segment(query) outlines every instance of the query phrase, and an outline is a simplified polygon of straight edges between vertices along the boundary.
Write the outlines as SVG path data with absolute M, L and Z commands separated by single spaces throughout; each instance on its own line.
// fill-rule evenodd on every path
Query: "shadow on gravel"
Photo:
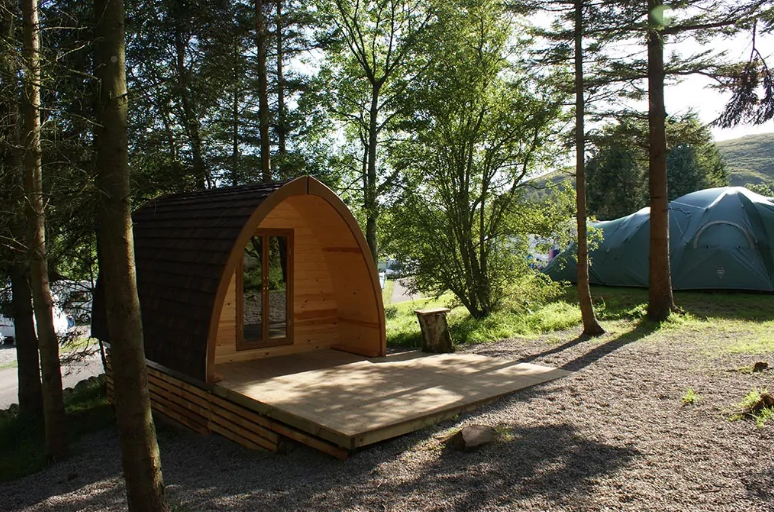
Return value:
M 474 455 L 446 450 L 443 457 L 445 463 L 442 471 L 431 471 L 416 478 L 417 485 L 439 486 L 441 491 L 455 496 L 453 509 L 461 511 L 479 509 L 485 506 L 502 507 L 513 503 L 513 509 L 520 508 L 519 503 L 539 499 L 543 506 L 583 508 L 584 501 L 595 493 L 595 482 L 627 465 L 640 454 L 636 449 L 607 445 L 582 436 L 569 423 L 534 427 L 515 426 L 502 429 L 505 441 L 491 446 Z
M 656 331 L 659 327 L 658 323 L 648 321 L 643 319 L 632 330 L 611 338 L 600 343 L 596 340 L 585 335 L 581 335 L 569 341 L 546 350 L 520 359 L 519 362 L 532 362 L 552 355 L 559 354 L 575 349 L 581 348 L 582 344 L 587 344 L 592 348 L 580 356 L 563 364 L 560 368 L 569 371 L 577 371 L 584 368 L 608 355 L 624 346 L 637 341 Z
M 189 458 L 186 465 L 168 460 L 173 451 L 168 449 L 164 468 L 171 501 L 180 505 L 182 510 L 216 510 L 226 512 L 252 510 L 475 510 L 487 507 L 523 508 L 522 504 L 532 502 L 553 508 L 583 508 L 583 504 L 594 495 L 596 482 L 628 465 L 641 454 L 635 449 L 607 445 L 582 436 L 570 424 L 537 427 L 501 426 L 502 440 L 470 454 L 446 450 L 424 462 L 404 466 L 403 455 L 418 441 L 427 439 L 427 434 L 402 438 L 359 453 L 343 464 L 302 447 L 287 456 L 251 457 L 245 450 L 231 449 L 218 439 L 211 451 L 207 467 L 197 467 Z
M 593 348 L 584 354 L 564 364 L 561 369 L 572 371 L 577 371 L 586 367 L 628 344 L 635 342 L 651 334 L 659 328 L 660 324 L 642 319 L 633 330 L 621 334 L 611 339 L 600 344 L 595 344 Z
M 610 446 L 580 436 L 570 424 L 533 427 L 514 426 L 502 428 L 504 440 L 472 453 L 463 453 L 446 449 L 438 459 L 416 468 L 398 478 L 382 479 L 379 468 L 369 472 L 334 471 L 339 474 L 334 488 L 321 488 L 322 481 L 289 481 L 283 491 L 285 498 L 292 496 L 290 503 L 278 495 L 263 495 L 261 503 L 268 509 L 330 510 L 335 509 L 415 509 L 468 511 L 489 507 L 521 508 L 520 504 L 535 500 L 545 506 L 550 504 L 552 508 L 579 507 L 595 492 L 595 482 L 629 464 L 640 453 L 634 449 Z M 399 460 L 381 462 L 401 464 Z M 223 510 L 240 510 L 236 507 Z
M 159 435 L 165 478 L 169 499 L 179 510 L 231 512 L 257 510 L 476 510 L 487 506 L 520 509 L 531 503 L 541 509 L 579 508 L 596 493 L 596 482 L 628 465 L 641 454 L 634 448 L 604 444 L 580 434 L 572 425 L 562 423 L 546 426 L 501 425 L 502 439 L 475 452 L 465 453 L 442 449 L 430 437 L 428 430 L 374 446 L 355 455 L 344 463 L 301 446 L 287 455 L 273 455 L 245 450 L 217 436 L 199 436 L 184 432 L 174 435 Z M 51 468 L 22 482 L 0 487 L 0 509 L 14 511 L 30 509 L 48 512 L 126 510 L 116 432 L 109 430 L 84 447 L 77 460 Z M 407 463 L 406 452 L 429 449 L 428 459 L 414 457 Z M 45 503 L 40 502 L 54 496 L 59 496 Z M 67 481 L 74 471 L 78 476 Z
M 774 465 L 771 465 L 767 468 L 751 468 L 749 475 L 743 479 L 747 492 L 753 501 L 757 501 L 770 505 L 774 505 Z
M 85 495 L 78 495 L 80 490 L 108 481 L 121 475 L 121 464 L 120 455 L 117 450 L 110 451 L 118 445 L 116 429 L 112 427 L 92 434 L 87 438 L 82 439 L 70 446 L 70 457 L 52 464 L 41 471 L 13 481 L 0 483 L 0 510 L 10 512 L 23 511 L 50 498 L 70 493 L 77 495 L 63 503 L 60 508 L 46 507 L 46 510 L 96 510 L 90 505 L 96 502 L 103 507 L 112 502 L 120 504 L 123 497 L 123 491 L 111 501 L 98 496 L 103 492 L 104 488 Z

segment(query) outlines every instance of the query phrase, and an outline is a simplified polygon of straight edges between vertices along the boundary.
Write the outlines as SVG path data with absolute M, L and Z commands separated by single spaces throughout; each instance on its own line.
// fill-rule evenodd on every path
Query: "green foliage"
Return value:
M 596 150 L 587 165 L 588 197 L 589 213 L 603 220 L 618 218 L 632 213 L 649 204 L 648 178 L 647 125 L 641 122 L 626 122 L 604 127 L 601 133 L 593 137 Z M 709 128 L 701 124 L 694 113 L 682 117 L 670 118 L 667 123 L 667 137 L 669 153 L 667 157 L 667 176 L 670 201 L 695 190 L 729 185 L 729 175 L 725 163 L 713 141 Z
M 482 319 L 500 307 L 506 285 L 529 270 L 526 263 L 527 234 L 551 235 L 557 226 L 569 218 L 570 191 L 556 190 L 560 209 L 551 201 L 528 200 L 522 186 L 549 151 L 551 126 L 559 116 L 559 98 L 550 96 L 551 87 L 539 82 L 509 60 L 513 20 L 503 12 L 498 2 L 462 2 L 445 4 L 432 34 L 435 42 L 428 71 L 411 85 L 413 117 L 405 122 L 406 138 L 391 151 L 391 162 L 401 173 L 404 188 L 391 213 L 389 252 L 405 263 L 417 289 L 434 295 L 450 290 L 475 318 Z
M 48 463 L 45 456 L 44 430 L 41 422 L 19 418 L 15 412 L 0 411 L 0 451 L 3 455 L 0 459 L 0 482 L 17 479 L 40 470 Z M 115 420 L 112 408 L 107 402 L 104 376 L 95 381 L 79 386 L 70 394 L 65 394 L 65 404 L 69 439 L 71 443 L 88 434 L 101 430 L 113 424 Z
M 519 335 L 529 336 L 567 329 L 580 323 L 580 313 L 577 306 L 565 300 L 566 288 L 558 283 L 547 282 L 542 275 L 533 272 L 531 276 L 524 275 L 513 285 L 504 301 L 504 307 L 482 319 L 476 319 L 450 294 L 400 303 L 391 306 L 387 319 L 387 339 L 389 345 L 416 348 L 421 344 L 421 332 L 413 310 L 421 308 L 445 306 L 453 309 L 447 316 L 453 343 L 459 344 L 491 342 Z
M 603 220 L 614 219 L 635 212 L 646 205 L 647 183 L 647 166 L 628 145 L 612 141 L 596 153 L 587 164 L 586 168 L 588 188 L 588 210 L 591 215 Z
M 747 183 L 743 186 L 751 191 L 761 195 L 765 197 L 770 197 L 774 196 L 774 189 L 769 185 L 762 183 Z
M 699 400 L 699 396 L 698 396 L 691 387 L 686 392 L 681 399 L 681 403 L 684 405 L 693 405 Z
M 318 21 L 316 38 L 327 50 L 320 69 L 307 94 L 306 105 L 311 105 L 318 135 L 339 150 L 329 156 L 329 166 L 349 178 L 344 197 L 348 205 L 356 204 L 355 212 L 365 229 L 366 238 L 373 252 L 378 253 L 379 219 L 396 186 L 396 172 L 385 160 L 386 149 L 397 133 L 401 119 L 412 115 L 411 106 L 406 100 L 406 89 L 427 70 L 426 48 L 429 44 L 426 35 L 435 18 L 435 2 L 395 0 L 316 0 L 313 4 L 317 12 Z

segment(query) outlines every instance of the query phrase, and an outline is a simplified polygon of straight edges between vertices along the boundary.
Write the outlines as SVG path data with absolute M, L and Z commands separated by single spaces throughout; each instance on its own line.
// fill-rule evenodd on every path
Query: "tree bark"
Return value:
M 239 182 L 239 162 L 240 158 L 239 151 L 239 98 L 240 88 L 239 86 L 240 80 L 239 59 L 240 55 L 239 38 L 234 42 L 234 88 L 232 110 L 232 161 L 231 182 L 232 186 L 237 186 Z
M 446 315 L 450 310 L 447 308 L 436 308 L 432 309 L 415 310 L 421 330 L 422 336 L 421 351 L 429 353 L 453 353 L 454 349 L 449 331 Z
M 95 74 L 100 81 L 100 88 L 95 145 L 97 150 L 97 185 L 100 192 L 97 207 L 97 216 L 100 268 L 104 279 L 107 321 L 113 362 L 114 400 L 122 454 L 122 466 L 126 482 L 128 509 L 133 512 L 167 511 L 159 451 L 150 406 L 145 360 L 141 317 L 136 285 L 129 182 L 127 120 L 127 97 L 125 72 L 124 13 L 123 0 L 96 0 L 95 49 Z
M 185 119 L 186 130 L 191 146 L 193 172 L 197 190 L 203 190 L 207 188 L 208 174 L 204 164 L 202 153 L 202 142 L 199 130 L 200 126 L 199 119 L 189 94 L 188 72 L 185 61 L 186 42 L 183 38 L 183 27 L 177 26 L 174 33 L 177 58 L 178 89 Z
M 674 307 L 671 279 L 669 245 L 669 223 L 667 173 L 666 165 L 667 153 L 665 127 L 664 78 L 665 78 L 662 35 L 659 30 L 660 20 L 654 19 L 654 10 L 661 9 L 663 0 L 648 0 L 649 16 L 648 49 L 649 133 L 649 180 L 650 202 L 650 235 L 648 316 L 651 320 L 662 321 L 667 319 Z
M 24 166 L 24 187 L 26 195 L 27 241 L 29 252 L 32 294 L 38 335 L 42 374 L 46 450 L 48 457 L 59 458 L 65 455 L 67 447 L 66 424 L 63 397 L 58 342 L 53 323 L 53 302 L 49 282 L 45 234 L 45 211 L 43 198 L 40 105 L 40 70 L 38 0 L 24 0 L 22 4 L 23 16 L 23 55 L 25 63 L 23 108 L 24 112 L 25 151 Z
M 11 271 L 12 302 L 17 360 L 19 417 L 43 419 L 43 403 L 37 338 L 34 327 L 31 291 L 28 278 L 28 257 L 15 255 Z M 13 210 L 11 224 L 11 232 L 13 239 L 23 246 L 25 235 L 23 172 L 18 109 L 18 66 L 9 51 L 0 58 L 0 82 L 7 87 L 8 93 L 5 100 L 0 106 L 0 119 L 4 119 L 0 139 L 7 142 L 0 150 L 3 155 L 5 168 L 9 171 L 12 190 L 5 197 L 13 202 Z M 11 0 L 1 0 L 0 5 L 0 40 L 5 41 L 9 48 L 15 46 L 14 35 L 14 15 L 16 4 Z
M 256 41 L 258 60 L 259 116 L 260 148 L 262 180 L 267 183 L 272 181 L 270 149 L 269 123 L 268 81 L 266 68 L 267 48 L 267 32 L 265 24 L 263 9 L 263 0 L 255 0 L 256 28 Z
M 38 342 L 34 327 L 31 289 L 26 273 L 26 266 L 21 263 L 15 263 L 11 280 L 17 362 L 19 413 L 20 417 L 27 418 L 38 418 L 43 419 L 43 400 L 38 349 Z
M 366 220 L 366 240 L 369 246 L 373 260 L 378 266 L 378 243 L 377 232 L 378 208 L 376 162 L 376 156 L 378 140 L 378 102 L 381 84 L 373 84 L 371 102 L 369 113 L 368 140 L 368 157 L 365 184 L 366 190 L 364 191 Z
M 286 121 L 284 72 L 283 67 L 284 54 L 282 24 L 282 0 L 276 0 L 277 5 L 276 20 L 277 42 L 277 85 L 278 107 L 277 132 L 278 142 L 278 151 L 280 163 L 280 173 L 282 173 L 286 151 L 286 130 L 285 121 Z
M 590 336 L 598 336 L 606 333 L 595 317 L 592 300 L 589 281 L 586 193 L 585 158 L 585 108 L 583 58 L 583 0 L 575 0 L 575 63 L 575 83 L 576 105 L 575 121 L 576 139 L 576 195 L 578 240 L 577 245 L 577 287 L 583 325 L 583 334 Z

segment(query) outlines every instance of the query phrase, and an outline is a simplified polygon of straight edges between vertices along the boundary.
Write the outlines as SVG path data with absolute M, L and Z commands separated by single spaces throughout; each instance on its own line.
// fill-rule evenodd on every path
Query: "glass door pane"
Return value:
M 263 341 L 263 325 L 264 311 L 263 288 L 263 236 L 255 236 L 248 242 L 243 255 L 243 316 L 242 320 L 243 338 L 245 342 Z
M 288 236 L 267 236 L 268 243 L 267 266 L 267 295 L 268 339 L 282 339 L 288 336 L 288 278 Z

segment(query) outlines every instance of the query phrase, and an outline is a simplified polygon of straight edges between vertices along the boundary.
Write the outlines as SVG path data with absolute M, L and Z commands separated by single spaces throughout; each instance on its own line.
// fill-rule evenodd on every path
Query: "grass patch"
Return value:
M 78 351 L 83 351 L 92 347 L 96 348 L 98 344 L 97 340 L 86 335 L 74 333 L 69 333 L 60 339 L 60 351 L 62 355 Z
M 386 327 L 388 344 L 394 346 L 418 348 L 421 342 L 421 332 L 414 310 L 423 308 L 440 307 L 448 307 L 452 309 L 447 318 L 453 342 L 458 344 L 491 342 L 516 336 L 532 336 L 570 328 L 580 323 L 580 312 L 577 306 L 563 301 L 555 302 L 539 308 L 532 312 L 517 312 L 505 310 L 494 313 L 487 318 L 479 320 L 472 317 L 463 306 L 454 306 L 454 298 L 450 293 L 437 298 L 426 298 L 399 303 L 389 307 L 386 311 L 387 323 Z
M 383 303 L 386 309 L 392 302 L 392 297 L 395 284 L 394 279 L 386 279 L 384 288 L 382 289 Z
M 4 364 L 0 364 L 0 370 L 3 369 L 12 368 L 16 368 L 18 365 L 16 360 L 14 360 L 12 361 Z
M 681 403 L 685 406 L 695 404 L 699 400 L 699 396 L 696 394 L 692 388 L 689 388 L 681 399 Z
M 733 292 L 675 292 L 675 301 L 686 313 L 672 315 L 668 321 L 652 325 L 647 339 L 658 340 L 674 339 L 676 332 L 689 334 L 710 354 L 726 353 L 759 355 L 774 352 L 774 295 L 768 294 Z M 393 305 L 386 307 L 387 325 L 387 340 L 389 345 L 415 348 L 420 345 L 421 337 L 419 326 L 412 310 L 420 308 L 444 306 L 453 308 L 448 317 L 452 338 L 456 344 L 491 342 L 516 336 L 531 337 L 576 327 L 581 321 L 576 288 L 567 285 L 558 299 L 541 306 L 505 308 L 482 320 L 473 319 L 464 307 L 452 307 L 456 300 L 449 294 L 436 298 L 425 298 Z M 607 330 L 614 333 L 629 331 L 646 317 L 648 295 L 645 289 L 607 287 L 593 286 L 592 291 L 596 314 Z
M 32 420 L 22 420 L 17 414 L 5 411 L 0 414 L 0 451 L 3 455 L 0 459 L 0 481 L 10 481 L 40 471 L 49 463 L 45 455 L 44 433 L 41 422 Z M 90 433 L 101 430 L 115 423 L 114 413 L 107 401 L 103 377 L 94 382 L 82 384 L 70 394 L 65 394 L 65 405 L 67 421 L 68 438 L 71 443 Z
M 731 416 L 731 421 L 736 421 L 747 418 L 754 420 L 758 428 L 762 428 L 768 420 L 774 418 L 774 405 L 771 405 L 773 400 L 767 389 L 757 390 L 755 389 L 748 393 L 739 405 L 741 411 Z

